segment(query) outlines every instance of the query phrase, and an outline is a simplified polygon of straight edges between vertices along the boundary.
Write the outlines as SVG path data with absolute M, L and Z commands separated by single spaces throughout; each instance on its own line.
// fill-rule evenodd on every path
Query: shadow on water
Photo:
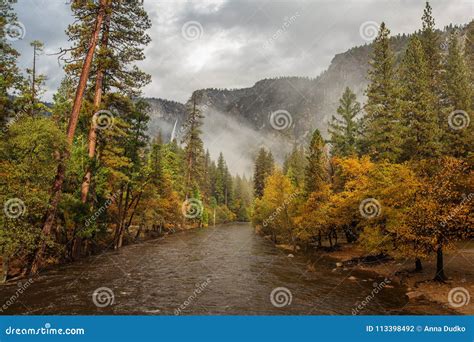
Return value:
M 311 272 L 307 269 L 308 258 L 302 255 L 290 258 L 270 242 L 255 234 L 249 224 L 240 223 L 191 231 L 136 245 L 128 246 L 116 252 L 107 253 L 55 268 L 44 273 L 28 286 L 9 285 L 0 287 L 0 303 L 9 303 L 2 314 L 214 314 L 243 314 L 247 315 L 280 314 L 320 315 L 349 314 L 369 296 L 373 297 L 363 307 L 359 314 L 383 314 L 424 313 L 403 311 L 407 303 L 404 287 L 394 284 L 373 295 L 375 287 L 383 280 L 367 272 L 333 271 L 334 263 L 326 259 L 319 259 Z M 24 287 L 23 293 L 17 294 L 20 287 Z M 348 279 L 349 275 L 356 276 L 355 280 Z

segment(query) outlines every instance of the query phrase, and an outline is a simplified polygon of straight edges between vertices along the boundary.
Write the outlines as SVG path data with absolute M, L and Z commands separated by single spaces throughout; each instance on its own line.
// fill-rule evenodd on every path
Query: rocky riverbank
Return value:
M 474 303 L 471 297 L 474 292 L 474 252 L 472 244 L 466 243 L 461 243 L 453 250 L 446 253 L 445 258 L 445 271 L 449 279 L 444 284 L 433 280 L 436 268 L 434 260 L 423 260 L 423 269 L 420 273 L 414 271 L 415 267 L 413 259 L 400 259 L 386 258 L 382 259 L 368 258 L 361 249 L 356 246 L 348 244 L 343 244 L 336 250 L 327 254 L 335 260 L 335 268 L 357 269 L 371 271 L 404 285 L 407 287 L 407 296 L 410 302 L 415 304 L 428 301 L 436 303 L 457 314 L 474 315 Z

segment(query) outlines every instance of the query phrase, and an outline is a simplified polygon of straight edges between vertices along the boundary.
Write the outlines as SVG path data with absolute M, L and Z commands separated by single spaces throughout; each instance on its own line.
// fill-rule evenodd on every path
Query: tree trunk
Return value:
M 322 247 L 322 240 L 321 231 L 319 231 L 318 234 L 318 247 Z
M 443 253 L 442 246 L 443 245 L 439 244 L 437 250 L 437 254 L 436 273 L 434 279 L 434 280 L 442 282 L 444 282 L 447 278 L 444 272 L 444 268 Z
M 415 263 L 415 272 L 421 272 L 423 269 L 422 263 L 420 259 L 418 258 L 416 258 Z
M 99 63 L 96 77 L 93 110 L 94 112 L 91 121 L 88 137 L 88 156 L 90 161 L 94 159 L 96 150 L 97 136 L 97 122 L 94 118 L 95 113 L 99 111 L 102 98 L 103 87 L 103 83 L 105 72 L 104 63 Z M 91 182 L 92 172 L 90 163 L 88 164 L 81 188 L 81 202 L 86 204 Z M 104 21 L 103 30 L 100 47 L 100 49 L 106 49 L 108 45 L 109 32 L 110 26 L 110 15 L 107 15 Z
M 331 249 L 333 246 L 331 234 L 331 231 L 328 235 L 328 237 Z
M 117 227 L 115 234 L 114 241 L 114 249 L 116 250 L 122 247 L 123 241 L 123 237 L 125 229 L 125 225 L 126 215 L 128 209 L 130 197 L 130 184 L 127 184 L 126 192 L 125 196 L 125 200 L 122 206 L 119 207 L 118 220 L 119 221 Z
M 106 8 L 105 4 L 107 0 L 100 0 L 100 7 L 97 16 L 93 32 L 92 33 L 88 50 L 84 60 L 78 85 L 76 91 L 74 102 L 68 124 L 67 133 L 67 141 L 70 149 L 73 141 L 78 121 L 83 98 L 87 83 L 95 50 L 96 47 Z M 48 237 L 51 232 L 56 216 L 57 209 L 60 199 L 65 176 L 66 167 L 65 166 L 66 162 L 69 157 L 69 150 L 61 155 L 52 189 L 49 203 L 49 207 L 46 214 L 45 221 L 42 230 L 43 237 Z M 34 275 L 38 272 L 46 246 L 45 241 L 40 241 L 40 246 L 37 250 L 29 272 Z
M 8 275 L 9 263 L 9 257 L 5 255 L 3 255 L 2 258 L 2 273 L 0 273 L 0 283 L 4 283 L 7 279 Z

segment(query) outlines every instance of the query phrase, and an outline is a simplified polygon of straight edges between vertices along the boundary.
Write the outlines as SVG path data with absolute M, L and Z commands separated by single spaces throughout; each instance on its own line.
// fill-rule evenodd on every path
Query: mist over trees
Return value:
M 18 54 L 4 28 L 17 20 L 11 1 L 0 0 L 0 129 L 0 187 L 4 213 L 0 220 L 0 255 L 3 267 L 2 281 L 37 273 L 47 266 L 70 261 L 153 237 L 235 221 L 251 221 L 257 230 L 278 244 L 287 244 L 295 251 L 300 247 L 334 250 L 342 238 L 361 247 L 370 255 L 410 258 L 420 270 L 425 259 L 437 257 L 436 280 L 445 281 L 444 253 L 460 241 L 474 237 L 472 212 L 474 131 L 470 120 L 473 110 L 474 22 L 465 27 L 466 38 L 460 38 L 455 27 L 446 29 L 450 34 L 445 51 L 428 3 L 423 13 L 420 30 L 412 35 L 392 37 L 386 24 L 382 23 L 373 43 L 357 50 L 361 54 L 370 53 L 364 104 L 357 100 L 357 91 L 346 85 L 328 126 L 328 136 L 320 129 L 306 132 L 313 122 L 312 112 L 324 99 L 319 96 L 309 104 L 294 100 L 316 84 L 315 79 L 281 77 L 279 83 L 269 79 L 259 81 L 251 88 L 232 91 L 212 89 L 194 92 L 185 106 L 169 102 L 169 106 L 184 111 L 185 120 L 178 134 L 164 137 L 159 129 L 150 137 L 150 105 L 141 96 L 142 88 L 151 82 L 151 77 L 137 66 L 145 57 L 151 23 L 141 1 L 71 1 L 70 8 L 75 21 L 66 30 L 69 45 L 57 52 L 66 74 L 48 107 L 41 101 L 46 76 L 37 72 L 43 51 L 43 42 L 30 41 L 32 64 L 24 71 L 17 66 Z M 252 176 L 235 174 L 227 152 L 218 154 L 203 142 L 205 113 L 203 93 L 220 103 L 216 111 L 244 110 L 246 123 L 252 122 L 285 141 L 289 152 L 280 166 L 277 158 L 283 154 L 264 139 L 247 139 L 255 133 L 232 128 L 257 151 Z M 252 113 L 269 112 L 266 101 L 255 101 L 266 86 L 273 89 L 265 95 L 283 94 L 273 105 L 291 102 L 297 117 L 290 136 L 278 135 L 263 115 L 253 120 Z M 294 90 L 287 80 L 298 83 Z M 317 80 L 324 84 L 324 74 Z
M 413 260 L 418 271 L 422 268 L 422 261 L 434 256 L 436 260 L 435 280 L 446 281 L 443 253 L 453 248 L 457 242 L 474 238 L 472 211 L 474 183 L 473 165 L 473 126 L 469 123 L 473 108 L 472 62 L 473 58 L 472 41 L 462 40 L 455 29 L 451 29 L 447 51 L 443 51 L 440 44 L 440 32 L 435 28 L 430 6 L 427 2 L 422 18 L 421 30 L 410 37 L 407 47 L 396 64 L 389 28 L 383 22 L 372 46 L 368 75 L 369 84 L 366 90 L 367 101 L 362 106 L 348 86 L 341 96 L 338 107 L 329 124 L 329 136 L 326 142 L 315 129 L 310 143 L 297 148 L 285 161 L 282 168 L 275 166 L 270 174 L 265 176 L 263 191 L 260 183 L 255 183 L 255 193 L 259 195 L 255 202 L 252 220 L 257 229 L 277 243 L 298 246 L 322 248 L 325 241 L 334 250 L 341 235 L 349 242 L 361 246 L 367 254 L 382 257 L 389 255 Z M 295 153 L 300 149 L 306 157 L 304 182 L 296 181 L 294 171 L 289 165 L 295 163 Z M 466 28 L 468 37 L 473 37 L 474 25 L 472 21 Z M 261 170 L 261 158 L 256 159 L 255 170 Z
M 49 109 L 40 100 L 44 77 L 36 72 L 36 64 L 41 61 L 42 42 L 32 41 L 33 66 L 26 71 L 26 79 L 16 65 L 18 53 L 7 38 L 4 27 L 16 20 L 11 1 L 1 1 L 1 69 L 1 114 L 2 141 L 0 145 L 2 178 L 1 197 L 6 213 L 1 217 L 0 250 L 3 267 L 3 279 L 36 273 L 46 265 L 72 260 L 108 249 L 117 249 L 128 243 L 181 230 L 238 220 L 248 220 L 252 198 L 251 181 L 244 177 L 232 176 L 222 153 L 216 164 L 205 151 L 199 126 L 203 117 L 195 103 L 187 109 L 188 123 L 183 129 L 183 139 L 164 142 L 160 134 L 150 138 L 147 134 L 149 119 L 147 103 L 140 99 L 141 89 L 152 79 L 135 64 L 144 59 L 144 49 L 151 39 L 146 32 L 151 23 L 141 1 L 72 1 L 70 7 L 75 20 L 66 31 L 71 46 L 60 50 L 58 56 L 64 66 L 65 76 Z

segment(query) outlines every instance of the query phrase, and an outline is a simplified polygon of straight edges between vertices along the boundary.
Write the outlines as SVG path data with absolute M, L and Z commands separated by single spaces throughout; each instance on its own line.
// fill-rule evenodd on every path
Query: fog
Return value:
M 222 152 L 227 163 L 229 169 L 232 174 L 236 174 L 250 176 L 253 174 L 253 164 L 258 150 L 262 147 L 269 149 L 274 155 L 275 159 L 278 163 L 282 163 L 284 158 L 292 149 L 292 143 L 285 135 L 276 130 L 274 134 L 262 131 L 256 130 L 237 120 L 213 109 L 209 108 L 204 111 L 204 123 L 202 127 L 204 147 L 209 150 L 213 160 L 217 160 L 220 152 Z

